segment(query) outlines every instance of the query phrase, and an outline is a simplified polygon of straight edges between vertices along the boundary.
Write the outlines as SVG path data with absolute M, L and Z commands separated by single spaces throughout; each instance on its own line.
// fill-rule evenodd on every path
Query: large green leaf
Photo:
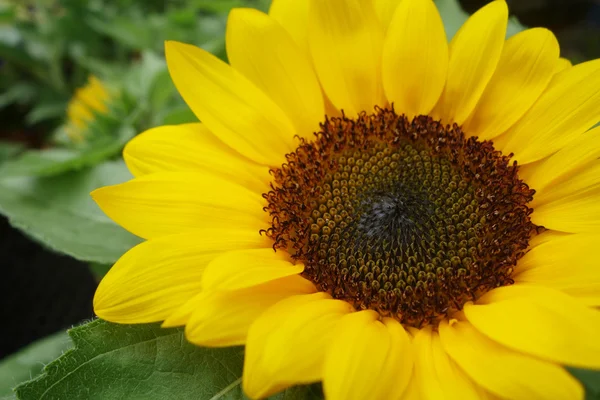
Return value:
M 109 264 L 114 262 L 122 254 L 141 240 L 118 226 L 102 213 L 88 194 L 93 190 L 102 186 L 124 182 L 132 177 L 122 161 L 102 163 L 94 167 L 50 177 L 22 177 L 0 178 L 0 212 L 8 217 L 12 225 L 24 231 L 37 240 L 60 252 L 68 254 L 80 260 Z
M 0 361 L 0 396 L 10 395 L 13 389 L 16 385 L 37 375 L 41 372 L 44 365 L 52 361 L 58 357 L 65 351 L 72 346 L 71 341 L 65 332 L 60 332 L 33 343 Z
M 76 347 L 44 368 L 44 374 L 15 388 L 20 400 L 84 399 L 198 399 L 225 400 L 244 399 L 241 387 L 241 377 L 243 362 L 243 350 L 239 347 L 220 349 L 201 348 L 190 344 L 185 340 L 181 329 L 161 329 L 158 324 L 134 325 L 120 325 L 98 320 L 68 331 Z M 273 397 L 280 400 L 313 399 L 321 397 L 318 390 L 311 387 L 298 387 Z

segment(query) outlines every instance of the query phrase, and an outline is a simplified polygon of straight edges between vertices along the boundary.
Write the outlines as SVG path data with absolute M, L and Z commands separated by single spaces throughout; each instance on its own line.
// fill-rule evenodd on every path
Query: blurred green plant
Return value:
M 89 191 L 108 180 L 115 183 L 129 178 L 122 160 L 110 161 L 119 157 L 124 144 L 136 134 L 154 126 L 197 121 L 178 94 L 170 79 L 164 58 L 164 40 L 176 40 L 195 44 L 225 59 L 224 31 L 228 11 L 233 7 L 248 6 L 267 10 L 270 0 L 184 0 L 158 1 L 125 0 L 117 2 L 106 0 L 25 0 L 0 0 L 0 90 L 0 114 L 4 123 L 0 137 L 0 210 L 14 225 L 51 248 L 85 261 L 110 264 L 138 240 L 104 217 L 89 197 Z M 117 240 L 106 241 L 95 235 L 98 230 L 109 230 Z M 17 130 L 19 142 L 5 140 Z
M 0 76 L 0 112 L 12 106 L 24 111 L 24 120 L 18 114 L 13 123 L 31 125 L 44 123 L 50 128 L 59 125 L 64 116 L 66 105 L 75 89 L 83 85 L 90 73 L 114 83 L 125 85 L 125 77 L 132 66 L 150 54 L 162 59 L 163 40 L 175 40 L 193 43 L 221 57 L 225 57 L 224 44 L 224 31 L 227 11 L 233 7 L 248 6 L 266 9 L 269 1 L 261 0 L 225 0 L 221 1 L 199 0 L 144 1 L 134 0 L 119 1 L 99 0 L 82 1 L 78 0 L 0 0 L 0 56 L 2 72 Z M 145 129 L 152 121 L 145 120 L 141 127 Z M 152 86 L 153 82 L 144 81 L 147 86 Z

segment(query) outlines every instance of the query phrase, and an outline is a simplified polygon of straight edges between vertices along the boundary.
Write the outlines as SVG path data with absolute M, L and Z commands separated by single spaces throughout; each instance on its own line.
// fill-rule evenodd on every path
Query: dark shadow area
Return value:
M 66 256 L 60 255 L 45 248 L 34 242 L 19 231 L 11 227 L 3 216 L 0 220 L 0 270 L 2 274 L 0 281 L 0 294 L 2 330 L 0 337 L 0 359 L 35 340 L 67 328 L 93 316 L 92 303 L 93 294 L 97 285 L 86 264 Z
M 571 59 L 575 63 L 600 57 L 600 0 L 507 0 L 511 14 L 517 17 L 521 23 L 528 27 L 545 27 L 553 31 L 557 37 L 561 46 L 561 56 Z M 466 12 L 472 13 L 490 1 L 488 0 L 459 0 Z

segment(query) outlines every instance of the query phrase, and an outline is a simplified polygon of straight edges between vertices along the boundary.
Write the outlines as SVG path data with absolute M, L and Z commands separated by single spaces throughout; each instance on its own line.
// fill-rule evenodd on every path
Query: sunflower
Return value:
M 583 388 L 563 367 L 600 368 L 600 312 L 600 270 L 597 266 L 600 219 L 600 129 L 590 129 L 600 118 L 600 59 L 573 66 L 559 56 L 559 44 L 548 29 L 530 28 L 505 40 L 508 12 L 505 1 L 493 1 L 472 15 L 448 44 L 438 9 L 431 0 L 316 0 L 310 1 L 275 0 L 268 15 L 252 9 L 234 9 L 229 16 L 226 37 L 229 65 L 195 46 L 167 41 L 166 56 L 170 74 L 179 92 L 202 123 L 158 127 L 139 135 L 124 148 L 124 159 L 135 178 L 126 183 L 98 189 L 91 195 L 109 217 L 146 241 L 124 254 L 100 283 L 93 302 L 98 317 L 119 323 L 163 322 L 164 327 L 184 326 L 187 340 L 201 346 L 245 346 L 243 388 L 250 398 L 264 398 L 293 385 L 322 381 L 327 399 L 582 399 Z
M 85 85 L 77 89 L 70 101 L 67 107 L 67 119 L 66 132 L 70 139 L 75 142 L 79 142 L 83 141 L 85 132 L 89 125 L 95 118 L 96 114 L 104 114 L 108 112 L 107 102 L 109 101 L 110 96 L 108 91 L 104 84 L 96 77 L 91 75 Z

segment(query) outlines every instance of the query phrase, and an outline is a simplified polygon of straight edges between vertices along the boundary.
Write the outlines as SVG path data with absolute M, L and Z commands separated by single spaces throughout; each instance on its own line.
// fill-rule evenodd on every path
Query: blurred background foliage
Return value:
M 67 104 L 76 89 L 84 85 L 90 75 L 95 75 L 120 91 L 119 105 L 130 118 L 126 121 L 138 130 L 170 121 L 175 122 L 191 118 L 179 112 L 183 107 L 171 84 L 164 64 L 163 47 L 164 40 L 175 40 L 193 43 L 224 59 L 224 33 L 227 11 L 233 7 L 247 6 L 266 10 L 269 2 L 262 0 L 189 0 L 156 1 L 124 0 L 119 1 L 101 0 L 82 1 L 78 0 L 1 0 L 0 5 L 0 57 L 2 64 L 0 106 L 5 129 L 14 130 L 13 135 L 28 133 L 19 138 L 36 147 L 42 146 L 64 118 Z
M 120 156 L 124 144 L 136 134 L 154 126 L 196 121 L 171 82 L 164 58 L 164 40 L 176 40 L 197 45 L 226 60 L 224 34 L 228 11 L 235 7 L 251 7 L 267 11 L 271 0 L 0 0 L 0 215 L 0 248 L 3 252 L 1 281 L 3 334 L 0 348 L 0 397 L 9 394 L 11 387 L 39 371 L 41 364 L 52 360 L 70 345 L 63 332 L 13 353 L 27 344 L 93 316 L 91 301 L 96 284 L 117 258 L 140 240 L 117 226 L 100 211 L 88 195 L 95 188 L 128 180 L 130 176 Z M 507 0 L 512 13 L 508 35 L 514 34 L 527 26 L 544 26 L 553 30 L 561 42 L 561 55 L 576 63 L 600 57 L 600 2 L 596 0 Z M 489 0 L 436 0 L 449 36 L 453 35 L 468 15 Z M 600 380 L 593 377 L 587 393 L 600 399 Z

